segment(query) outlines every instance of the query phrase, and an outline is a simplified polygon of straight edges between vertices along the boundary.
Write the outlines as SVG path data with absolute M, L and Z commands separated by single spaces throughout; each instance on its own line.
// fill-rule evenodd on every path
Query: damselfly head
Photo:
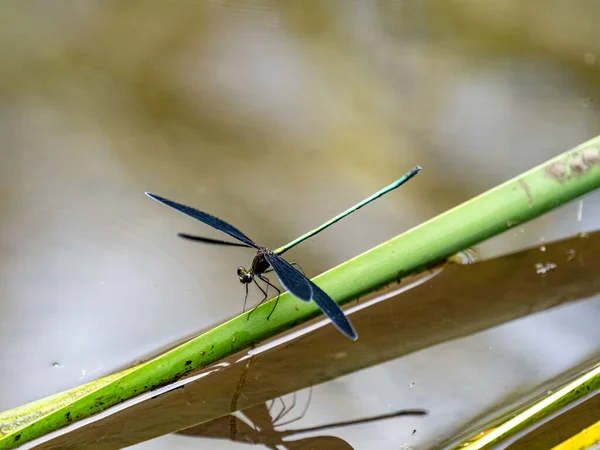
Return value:
M 242 266 L 240 266 L 237 270 L 237 274 L 241 283 L 244 284 L 249 284 L 253 279 L 253 275 Z

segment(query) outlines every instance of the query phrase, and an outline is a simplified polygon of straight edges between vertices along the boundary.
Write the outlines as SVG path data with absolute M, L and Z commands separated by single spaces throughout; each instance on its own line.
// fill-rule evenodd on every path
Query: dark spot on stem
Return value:
M 523 188 L 527 195 L 529 200 L 529 208 L 532 208 L 534 205 L 534 199 L 529 186 L 526 181 L 525 182 L 522 178 L 519 182 L 522 188 Z

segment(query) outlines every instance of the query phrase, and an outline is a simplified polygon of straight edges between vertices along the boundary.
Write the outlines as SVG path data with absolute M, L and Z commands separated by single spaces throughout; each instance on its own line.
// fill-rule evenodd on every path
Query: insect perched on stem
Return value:
M 353 340 L 357 339 L 356 331 L 337 303 L 300 271 L 294 268 L 295 263 L 290 263 L 280 256 L 298 244 L 322 231 L 328 227 L 362 207 L 387 193 L 399 187 L 412 178 L 421 170 L 421 166 L 416 166 L 402 177 L 364 200 L 326 222 L 322 225 L 308 232 L 287 244 L 273 251 L 260 246 L 235 227 L 216 217 L 196 209 L 147 192 L 147 196 L 202 222 L 234 238 L 240 242 L 231 242 L 181 233 L 177 236 L 193 241 L 211 244 L 252 248 L 257 252 L 253 259 L 250 269 L 239 267 L 237 271 L 240 282 L 245 285 L 244 311 L 248 294 L 248 286 L 251 282 L 255 283 L 264 295 L 261 304 L 267 299 L 267 292 L 257 282 L 256 277 L 273 288 L 280 294 L 280 290 L 269 281 L 264 274 L 273 270 L 284 288 L 296 297 L 305 302 L 313 300 L 343 334 Z M 271 316 L 279 299 L 279 294 L 269 317 Z

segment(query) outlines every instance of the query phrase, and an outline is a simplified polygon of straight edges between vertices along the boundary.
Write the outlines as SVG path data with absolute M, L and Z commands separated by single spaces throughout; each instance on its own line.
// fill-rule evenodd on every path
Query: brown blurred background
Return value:
M 235 268 L 251 261 L 251 251 L 190 244 L 175 237 L 179 231 L 219 237 L 217 233 L 144 197 L 146 190 L 195 206 L 232 222 L 258 242 L 270 247 L 282 245 L 393 181 L 417 163 L 425 168 L 418 178 L 289 253 L 312 277 L 487 189 L 600 133 L 600 3 L 590 0 L 554 0 L 478 2 L 470 0 L 328 1 L 222 1 L 166 0 L 130 1 L 20 0 L 0 4 L 0 376 L 0 411 L 97 378 L 138 360 L 171 343 L 240 312 L 243 289 L 236 280 Z M 503 399 L 530 388 L 598 352 L 600 301 L 593 299 L 408 356 L 315 388 L 308 415 L 295 428 L 413 408 L 429 409 L 428 419 L 405 419 L 338 431 L 356 448 L 397 448 L 399 441 L 418 449 L 430 445 Z M 476 248 L 481 257 L 497 255 L 599 227 L 599 196 L 594 194 Z M 139 448 L 196 448 L 213 443 L 169 435 Z M 211 448 L 241 448 L 240 444 L 221 442 Z

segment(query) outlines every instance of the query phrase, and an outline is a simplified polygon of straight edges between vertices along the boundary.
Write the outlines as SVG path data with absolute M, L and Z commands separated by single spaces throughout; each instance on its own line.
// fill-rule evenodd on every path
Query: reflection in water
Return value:
M 318 450 L 340 450 L 353 449 L 352 445 L 339 437 L 322 435 L 303 438 L 298 438 L 298 435 L 323 431 L 330 429 L 370 423 L 394 418 L 410 416 L 424 416 L 428 413 L 424 410 L 403 410 L 381 415 L 305 428 L 300 429 L 282 430 L 276 429 L 302 419 L 307 411 L 312 397 L 312 388 L 310 388 L 308 398 L 302 411 L 298 416 L 290 420 L 282 421 L 296 407 L 296 393 L 294 393 L 292 403 L 287 407 L 282 398 L 254 406 L 237 413 L 231 414 L 178 432 L 183 435 L 216 439 L 227 439 L 235 442 L 253 445 L 262 445 L 272 449 L 281 448 L 297 450 L 307 449 Z M 281 403 L 281 409 L 275 414 L 275 406 Z

